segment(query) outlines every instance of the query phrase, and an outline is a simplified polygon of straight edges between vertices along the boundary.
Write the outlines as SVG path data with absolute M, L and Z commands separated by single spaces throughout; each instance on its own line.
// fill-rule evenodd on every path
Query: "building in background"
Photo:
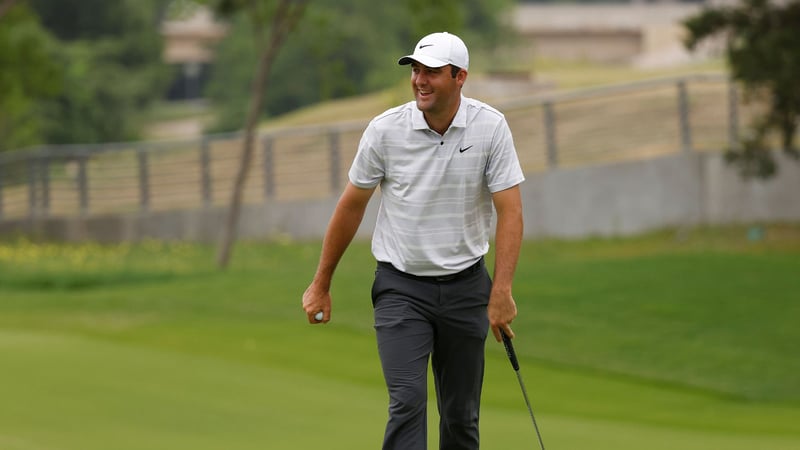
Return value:
M 520 3 L 512 18 L 514 27 L 520 35 L 522 56 L 528 59 L 542 58 L 624 64 L 629 64 L 640 67 L 654 67 L 681 64 L 704 58 L 715 51 L 713 45 L 692 53 L 685 49 L 682 41 L 684 32 L 681 21 L 701 11 L 704 3 L 668 2 L 631 2 L 627 3 Z
M 178 20 L 165 21 L 162 25 L 161 32 L 164 38 L 164 61 L 175 67 L 175 76 L 166 97 L 170 100 L 188 100 L 202 98 L 204 86 L 209 77 L 214 57 L 212 47 L 225 36 L 227 30 L 225 26 L 214 19 L 213 15 L 207 8 L 198 7 L 185 17 Z

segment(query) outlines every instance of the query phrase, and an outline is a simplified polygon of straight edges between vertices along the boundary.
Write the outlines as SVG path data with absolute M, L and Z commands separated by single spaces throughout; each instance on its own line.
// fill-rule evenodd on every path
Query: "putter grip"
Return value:
M 501 335 L 506 352 L 509 359 L 514 370 L 517 371 L 519 370 L 519 365 L 515 351 L 512 343 L 510 338 L 506 334 L 503 330 L 500 330 Z

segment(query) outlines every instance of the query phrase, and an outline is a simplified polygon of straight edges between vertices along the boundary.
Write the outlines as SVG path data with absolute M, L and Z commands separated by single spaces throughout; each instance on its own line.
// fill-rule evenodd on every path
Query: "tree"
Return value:
M 684 22 L 689 33 L 685 45 L 692 50 L 701 42 L 713 36 L 723 35 L 726 43 L 726 55 L 734 79 L 740 81 L 747 90 L 748 98 L 763 102 L 767 105 L 768 111 L 753 123 L 753 134 L 744 138 L 739 148 L 728 149 L 727 158 L 739 167 L 743 175 L 766 178 L 773 175 L 777 169 L 767 142 L 770 132 L 779 133 L 781 147 L 788 154 L 797 158 L 799 154 L 794 142 L 800 119 L 800 25 L 800 0 L 789 0 L 772 3 L 768 0 L 742 0 L 739 4 L 732 6 L 709 7 Z
M 226 268 L 229 262 L 233 244 L 236 238 L 244 186 L 251 163 L 257 125 L 261 115 L 265 90 L 267 86 L 267 80 L 276 57 L 288 36 L 304 13 L 307 0 L 278 0 L 277 6 L 266 2 L 243 0 L 221 0 L 215 7 L 220 14 L 227 15 L 244 12 L 251 20 L 256 46 L 260 49 L 255 78 L 252 85 L 252 94 L 248 110 L 244 142 L 229 209 L 223 231 L 223 235 L 218 252 L 217 263 L 220 268 Z
M 45 125 L 39 105 L 41 100 L 54 97 L 62 90 L 57 76 L 59 67 L 53 60 L 57 43 L 39 24 L 36 17 L 27 6 L 21 3 L 14 5 L 14 0 L 5 0 L 0 6 L 0 151 L 24 147 L 43 143 Z
M 47 121 L 46 137 L 50 144 L 118 141 L 136 138 L 140 127 L 140 116 L 152 102 L 163 95 L 169 75 L 168 67 L 162 62 L 162 43 L 158 27 L 167 0 L 27 0 L 41 18 L 42 23 L 60 42 L 55 60 L 60 68 L 57 78 L 64 88 L 57 98 L 43 105 Z
M 315 0 L 308 8 L 295 33 L 276 59 L 270 79 L 271 88 L 266 94 L 263 112 L 264 116 L 273 116 L 323 101 L 370 92 L 395 85 L 407 75 L 393 63 L 397 57 L 410 51 L 413 44 L 424 34 L 445 30 L 458 33 L 469 43 L 471 50 L 490 48 L 506 37 L 503 31 L 503 15 L 514 2 L 507 0 L 444 0 L 428 3 L 417 0 L 378 2 L 371 0 Z M 249 86 L 252 82 L 252 70 L 246 70 L 242 63 L 256 58 L 249 22 L 240 18 L 231 22 L 228 35 L 219 45 L 216 52 L 217 57 L 207 92 L 209 98 L 219 112 L 214 131 L 229 131 L 241 128 Z
M 398 2 L 379 3 L 372 0 L 317 0 L 307 10 L 292 39 L 287 41 L 284 48 L 276 59 L 270 79 L 271 89 L 267 92 L 262 113 L 266 116 L 273 116 L 325 100 L 348 96 L 386 86 L 386 56 L 398 53 L 396 25 L 388 19 L 394 17 L 399 23 L 405 11 L 403 5 Z M 207 93 L 212 102 L 221 110 L 215 131 L 227 131 L 240 128 L 242 122 L 239 118 L 244 115 L 242 99 L 248 97 L 247 88 L 252 82 L 252 70 L 244 70 L 241 62 L 255 58 L 256 52 L 251 37 L 250 23 L 240 19 L 231 23 L 229 36 L 221 42 L 216 54 L 217 58 Z

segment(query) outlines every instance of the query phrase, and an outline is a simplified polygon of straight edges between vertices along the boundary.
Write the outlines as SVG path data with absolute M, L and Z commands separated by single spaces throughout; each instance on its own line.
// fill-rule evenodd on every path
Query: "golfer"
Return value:
M 519 185 L 524 179 L 509 128 L 502 114 L 484 103 L 462 96 L 462 88 L 468 76 L 469 59 L 467 47 L 458 36 L 442 32 L 422 37 L 412 54 L 399 59 L 399 65 L 411 65 L 411 86 L 415 100 L 387 111 L 372 120 L 364 132 L 345 187 L 328 225 L 317 270 L 303 297 L 303 306 L 310 323 L 327 323 L 331 318 L 330 286 L 334 270 L 361 223 L 367 204 L 376 188 L 380 185 L 381 201 L 372 242 L 372 252 L 377 261 L 372 297 L 378 350 L 389 395 L 389 415 L 382 449 L 417 450 L 426 449 L 427 366 L 431 359 L 440 418 L 440 449 L 479 449 L 479 409 L 484 370 L 484 346 L 489 327 L 499 342 L 501 330 L 513 337 L 510 324 L 518 312 L 511 291 L 523 233 L 522 209 Z M 483 261 L 489 245 L 493 207 L 497 212 L 494 273 L 491 279 Z M 314 318 L 321 310 L 322 320 Z

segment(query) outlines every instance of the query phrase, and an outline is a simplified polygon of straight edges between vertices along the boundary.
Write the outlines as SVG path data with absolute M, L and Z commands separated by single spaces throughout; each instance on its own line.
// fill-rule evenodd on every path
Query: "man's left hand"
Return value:
M 515 302 L 510 292 L 501 292 L 500 290 L 492 289 L 488 306 L 488 313 L 489 323 L 493 334 L 498 342 L 502 342 L 502 337 L 500 331 L 502 329 L 508 337 L 513 339 L 514 334 L 510 326 L 510 324 L 517 315 L 517 310 Z

